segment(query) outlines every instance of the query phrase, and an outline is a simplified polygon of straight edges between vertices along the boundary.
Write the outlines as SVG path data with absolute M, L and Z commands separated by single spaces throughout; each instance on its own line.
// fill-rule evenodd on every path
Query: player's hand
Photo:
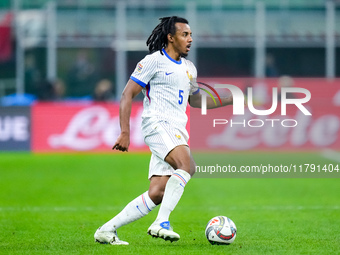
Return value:
M 116 142 L 112 148 L 112 150 L 128 151 L 128 149 L 130 142 L 130 135 L 127 133 L 121 133 L 117 139 Z

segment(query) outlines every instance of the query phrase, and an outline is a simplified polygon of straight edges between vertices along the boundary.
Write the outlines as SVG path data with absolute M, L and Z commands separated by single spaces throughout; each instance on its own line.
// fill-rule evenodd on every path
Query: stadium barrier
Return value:
M 251 79 L 235 79 L 215 78 L 199 79 L 205 84 L 230 84 L 235 85 L 245 93 L 250 86 L 252 90 L 252 100 L 254 108 L 258 110 L 266 110 L 271 109 L 273 98 L 273 88 L 277 88 L 277 108 L 271 115 L 254 115 L 248 105 L 244 105 L 244 115 L 233 115 L 233 107 L 228 107 L 208 110 L 206 116 L 202 116 L 200 109 L 190 109 L 190 126 L 191 148 L 195 150 L 263 150 L 301 150 L 340 149 L 340 79 L 329 80 L 321 78 L 303 78 L 295 79 L 285 76 L 278 79 L 265 79 L 261 80 Z M 310 92 L 312 98 L 307 102 L 302 104 L 312 115 L 305 115 L 295 104 L 287 105 L 285 115 L 281 111 L 281 87 L 304 88 Z M 305 98 L 305 93 L 287 93 L 287 98 L 292 99 Z M 221 95 L 229 92 L 218 90 Z
M 31 148 L 31 139 L 32 135 L 31 130 L 31 108 L 27 106 L 18 106 L 14 107 L 0 107 L 0 151 L 29 151 Z
M 201 114 L 199 109 L 188 109 L 191 120 L 188 125 L 191 138 L 191 147 L 197 149 L 254 150 L 260 149 L 295 150 L 316 150 L 327 148 L 340 150 L 340 78 L 330 81 L 323 79 L 294 79 L 294 86 L 308 89 L 311 93 L 311 100 L 304 105 L 313 115 L 305 117 L 298 108 L 293 105 L 288 107 L 286 116 L 279 116 L 280 107 L 270 116 L 253 116 L 246 110 L 243 120 L 239 120 L 240 116 L 232 116 L 232 106 L 207 111 L 206 119 L 202 122 L 197 116 Z M 30 106 L 0 107 L 0 151 L 9 151 L 58 152 L 86 151 L 109 152 L 120 132 L 119 119 L 119 104 L 115 103 L 39 102 Z M 244 90 L 248 87 L 252 87 L 254 96 L 254 108 L 270 109 L 272 88 L 282 86 L 280 79 L 266 79 L 261 81 L 249 79 L 204 78 L 199 80 L 210 85 L 219 84 L 233 84 Z M 144 142 L 140 127 L 143 107 L 141 102 L 135 102 L 132 107 L 131 120 L 131 140 L 130 151 L 149 151 Z M 295 119 L 299 124 L 293 128 L 282 127 L 278 128 L 254 127 L 261 124 L 260 120 L 269 125 L 280 124 L 283 119 Z M 229 121 L 228 125 L 217 125 L 212 129 L 213 119 L 216 113 L 222 114 Z M 232 128 L 230 124 L 231 119 L 245 124 L 236 124 Z M 266 119 L 279 119 L 280 121 L 266 121 Z M 249 124 L 250 119 L 258 119 Z

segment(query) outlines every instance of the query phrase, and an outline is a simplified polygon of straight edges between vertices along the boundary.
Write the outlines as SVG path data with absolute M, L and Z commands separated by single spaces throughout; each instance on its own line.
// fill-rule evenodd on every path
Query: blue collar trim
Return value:
M 182 63 L 182 59 L 181 59 L 178 61 L 175 60 L 168 55 L 164 48 L 163 47 L 162 51 L 168 59 L 177 64 L 181 64 Z

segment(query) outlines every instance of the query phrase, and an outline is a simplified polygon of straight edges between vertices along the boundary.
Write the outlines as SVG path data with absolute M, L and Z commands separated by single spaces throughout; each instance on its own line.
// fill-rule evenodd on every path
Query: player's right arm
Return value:
M 122 93 L 120 104 L 119 115 L 121 132 L 114 145 L 112 149 L 114 150 L 114 149 L 122 151 L 128 151 L 128 149 L 130 142 L 130 118 L 133 98 L 139 94 L 142 90 L 143 88 L 133 80 L 129 79 Z

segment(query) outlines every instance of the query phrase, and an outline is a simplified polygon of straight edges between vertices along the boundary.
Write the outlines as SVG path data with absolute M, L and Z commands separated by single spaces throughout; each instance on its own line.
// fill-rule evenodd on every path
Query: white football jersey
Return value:
M 199 92 L 195 82 L 197 77 L 197 70 L 192 62 L 183 58 L 178 61 L 171 58 L 163 48 L 163 55 L 158 51 L 148 55 L 138 63 L 130 78 L 141 86 L 143 87 L 144 99 L 143 104 L 144 108 L 142 116 L 142 119 L 149 118 L 168 121 L 170 123 L 181 128 L 185 128 L 187 120 L 186 110 L 189 96 Z

